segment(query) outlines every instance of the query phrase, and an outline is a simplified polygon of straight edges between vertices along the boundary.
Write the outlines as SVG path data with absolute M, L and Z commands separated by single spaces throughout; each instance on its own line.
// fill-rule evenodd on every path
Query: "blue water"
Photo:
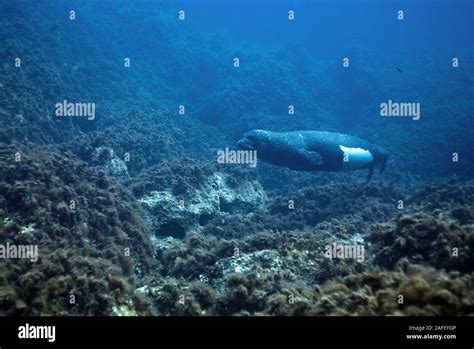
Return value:
M 265 45 L 271 44 L 296 43 L 303 45 L 317 56 L 331 56 L 336 57 L 352 49 L 363 48 L 379 51 L 446 50 L 473 49 L 472 21 L 473 11 L 471 1 L 445 1 L 383 1 L 363 0 L 356 3 L 349 1 L 223 1 L 181 1 L 177 7 L 190 11 L 191 26 L 202 26 L 210 31 L 228 32 L 233 40 L 244 40 L 260 42 Z M 397 10 L 403 10 L 406 14 L 402 25 L 397 20 Z M 289 10 L 294 10 L 296 21 L 292 22 L 288 21 L 287 14 Z

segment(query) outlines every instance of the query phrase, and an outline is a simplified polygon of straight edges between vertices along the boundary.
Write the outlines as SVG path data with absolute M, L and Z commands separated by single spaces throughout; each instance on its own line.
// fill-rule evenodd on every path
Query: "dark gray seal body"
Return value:
M 257 158 L 274 165 L 286 167 L 298 171 L 341 171 L 363 169 L 369 169 L 369 181 L 373 173 L 374 166 L 380 163 L 380 172 L 384 170 L 388 154 L 384 149 L 359 138 L 343 134 L 323 131 L 298 131 L 282 133 L 260 130 L 254 130 L 246 133 L 238 142 L 239 149 L 248 150 L 257 150 Z

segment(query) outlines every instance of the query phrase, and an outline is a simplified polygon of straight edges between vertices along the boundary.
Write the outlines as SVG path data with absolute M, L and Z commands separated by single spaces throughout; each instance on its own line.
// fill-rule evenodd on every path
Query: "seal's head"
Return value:
M 266 141 L 268 138 L 267 131 L 259 130 L 253 130 L 244 134 L 242 138 L 237 142 L 238 148 L 242 150 L 261 150 L 265 145 Z

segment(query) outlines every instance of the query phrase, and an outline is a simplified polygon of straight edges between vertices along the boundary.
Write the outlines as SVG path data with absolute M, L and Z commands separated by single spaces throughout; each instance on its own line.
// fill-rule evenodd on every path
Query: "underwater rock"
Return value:
M 265 272 L 272 272 L 276 273 L 284 267 L 282 260 L 277 251 L 271 250 L 262 250 L 254 252 L 221 259 L 215 265 L 222 271 L 222 275 L 224 279 L 230 275 L 230 274 L 252 272 L 256 273 L 257 277 Z
M 388 268 L 393 268 L 398 261 L 405 258 L 414 263 L 421 263 L 441 269 L 456 270 L 466 273 L 472 272 L 474 243 L 474 228 L 472 224 L 472 217 L 474 197 L 474 186 L 473 181 L 464 182 L 456 180 L 450 180 L 441 184 L 428 186 L 417 191 L 406 201 L 413 202 L 413 213 L 401 214 L 389 223 L 375 225 L 367 239 L 373 243 L 372 249 L 375 255 L 375 262 Z
M 377 227 L 367 239 L 373 243 L 372 248 L 376 256 L 375 261 L 380 265 L 391 268 L 402 258 L 406 258 L 414 263 L 422 263 L 442 269 L 458 270 L 464 272 L 472 272 L 472 265 L 474 265 L 474 258 L 471 251 L 474 251 L 474 228 L 470 225 L 462 226 L 455 222 L 449 222 L 450 219 L 419 213 L 411 215 L 402 215 L 397 218 L 395 225 Z
M 152 300 L 154 307 L 153 313 L 157 315 L 178 316 L 213 315 L 213 306 L 217 296 L 214 290 L 210 287 L 200 282 L 184 282 L 181 280 L 170 278 L 159 280 L 158 284 L 150 287 L 147 286 L 143 291 L 148 298 Z
M 460 214 L 460 218 L 465 220 L 459 222 L 462 224 L 470 224 L 474 223 L 473 219 L 474 191 L 474 180 L 463 180 L 459 178 L 453 177 L 442 182 L 424 186 L 414 192 L 410 200 L 416 203 L 418 210 L 426 210 L 433 211 L 437 209 L 452 210 Z M 460 212 L 464 210 L 464 214 Z M 466 210 L 471 213 L 466 213 Z
M 132 194 L 104 173 L 78 160 L 70 153 L 63 153 L 51 146 L 25 147 L 17 144 L 11 145 L 0 144 L 0 227 L 0 235 L 3 243 L 38 246 L 38 259 L 36 263 L 23 259 L 0 259 L 0 315 L 105 315 L 118 314 L 133 302 L 133 307 L 137 311 L 140 303 L 133 301 L 134 282 L 139 275 L 147 272 L 153 264 L 153 248 L 143 220 L 143 212 Z M 21 154 L 20 160 L 15 162 L 15 154 Z M 72 295 L 75 302 L 70 302 Z
M 417 266 L 410 266 L 407 271 L 383 271 L 375 269 L 347 276 L 338 281 L 334 280 L 313 288 L 302 285 L 289 285 L 287 289 L 283 289 L 270 296 L 264 314 L 281 315 L 289 315 L 324 316 L 331 315 L 348 316 L 406 315 L 410 316 L 468 315 L 472 314 L 474 303 L 474 294 L 471 287 L 474 280 L 473 275 L 467 275 L 460 277 L 457 273 L 446 274 L 435 269 Z
M 457 315 L 467 315 L 472 314 L 474 303 L 473 292 L 471 286 L 474 280 L 473 275 L 460 276 L 456 273 L 446 274 L 430 267 L 409 266 L 407 271 L 382 272 L 377 270 L 349 276 L 343 279 L 342 285 L 346 286 L 342 292 L 334 290 L 334 285 L 329 284 L 321 289 L 321 295 L 317 304 L 315 314 L 364 315 L 406 315 L 410 316 Z M 323 299 L 326 294 L 328 307 L 317 310 L 323 303 Z
M 393 203 L 393 191 L 386 187 L 339 191 L 328 186 L 320 189 L 330 191 L 330 207 L 340 207 L 336 217 L 326 217 L 313 227 L 305 221 L 302 229 L 280 230 L 279 211 L 273 215 L 265 211 L 239 218 L 232 215 L 213 218 L 200 234 L 188 234 L 185 239 L 157 239 L 157 256 L 160 268 L 155 280 L 170 279 L 175 280 L 174 292 L 169 297 L 186 294 L 186 308 L 175 299 L 166 309 L 165 314 L 254 315 L 441 315 L 472 313 L 473 300 L 472 287 L 472 271 L 468 270 L 469 258 L 462 248 L 456 269 L 464 268 L 463 273 L 437 270 L 430 266 L 445 267 L 439 254 L 444 250 L 437 245 L 446 241 L 426 238 L 436 230 L 443 236 L 450 236 L 449 230 L 453 225 L 453 236 L 463 239 L 471 235 L 454 216 L 466 220 L 468 207 L 453 205 L 459 212 L 452 214 L 453 202 L 442 204 L 447 208 L 429 215 L 425 204 L 407 197 L 411 211 L 422 211 L 397 216 L 398 209 L 388 209 Z M 390 266 L 382 261 L 383 237 L 389 241 L 399 222 L 399 231 L 419 239 L 420 251 L 425 247 L 428 252 L 413 260 L 408 250 L 398 255 L 396 249 L 391 250 L 395 257 Z M 359 263 L 354 260 L 329 259 L 324 256 L 325 246 L 335 242 L 367 245 L 365 263 Z M 346 200 L 372 200 L 371 195 L 382 202 L 387 195 L 386 209 L 372 216 L 363 208 L 362 213 L 343 214 Z M 325 197 L 313 194 L 314 189 L 304 191 L 307 198 L 322 203 Z M 300 216 L 283 215 L 289 223 L 300 222 Z M 204 304 L 195 295 L 198 289 L 207 296 Z M 380 240 L 373 240 L 376 229 L 380 229 Z M 404 296 L 404 304 L 400 305 L 397 298 L 400 294 Z M 388 221 L 380 228 L 375 223 Z M 192 294 L 189 290 L 190 284 L 195 288 Z M 161 298 L 153 304 L 161 306 Z M 380 270 L 384 265 L 391 270 Z M 215 226 L 221 220 L 225 220 L 221 225 Z M 371 228 L 368 235 L 364 228 Z M 465 233 L 460 234 L 459 225 Z M 356 196 L 365 192 L 367 196 Z M 360 228 L 351 229 L 354 224 Z M 436 246 L 427 245 L 428 241 Z M 363 220 L 367 224 L 359 225 Z
M 228 181 L 228 175 L 221 173 L 214 173 L 208 177 L 204 183 L 191 192 L 178 196 L 169 191 L 153 191 L 138 200 L 146 210 L 149 222 L 158 235 L 164 236 L 183 237 L 190 230 L 200 231 L 201 227 L 206 225 L 213 216 L 221 214 L 230 213 L 238 215 L 261 210 L 266 202 L 266 196 L 260 184 L 256 181 L 240 180 L 237 185 L 229 186 Z
M 94 149 L 93 156 L 93 163 L 98 164 L 103 167 L 106 171 L 106 173 L 120 180 L 130 180 L 130 176 L 128 172 L 128 169 L 124 161 L 115 155 L 113 148 L 103 147 L 99 147 Z
M 328 233 L 339 238 L 346 239 L 356 234 L 366 234 L 372 222 L 379 221 L 385 221 L 398 213 L 395 198 L 404 196 L 392 185 L 383 183 L 371 186 L 358 186 L 347 184 L 324 185 L 289 189 L 288 192 L 273 191 L 268 194 L 269 198 L 266 210 L 244 217 L 235 217 L 231 215 L 223 217 L 214 217 L 204 228 L 202 233 L 229 238 L 237 238 L 246 235 L 252 235 L 264 231 L 296 231 L 315 230 L 319 233 Z

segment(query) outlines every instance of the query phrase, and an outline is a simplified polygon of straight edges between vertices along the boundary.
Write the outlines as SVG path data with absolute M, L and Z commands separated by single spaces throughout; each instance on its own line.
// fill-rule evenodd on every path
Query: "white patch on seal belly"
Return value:
M 348 170 L 359 169 L 364 167 L 372 162 L 373 162 L 374 158 L 370 151 L 359 148 L 351 148 L 340 145 L 340 149 L 342 150 L 344 154 L 342 168 L 344 170 Z

